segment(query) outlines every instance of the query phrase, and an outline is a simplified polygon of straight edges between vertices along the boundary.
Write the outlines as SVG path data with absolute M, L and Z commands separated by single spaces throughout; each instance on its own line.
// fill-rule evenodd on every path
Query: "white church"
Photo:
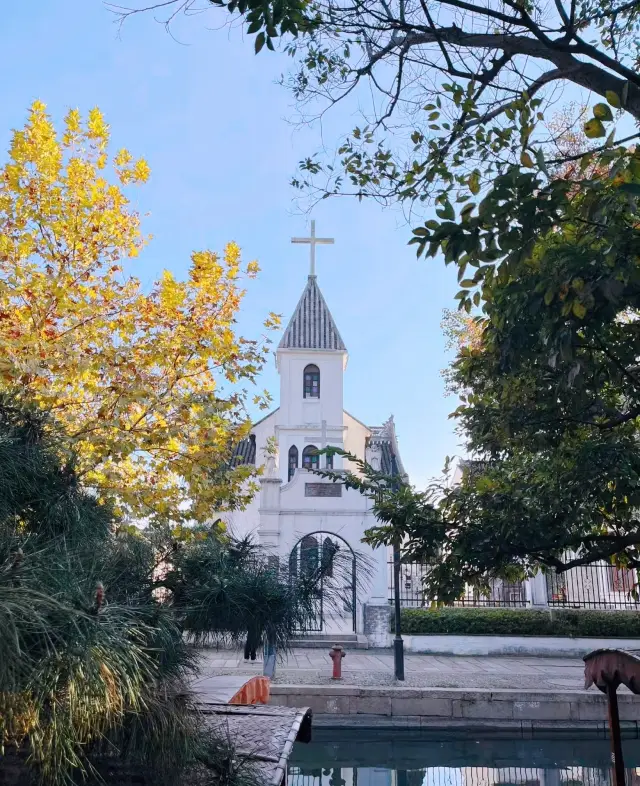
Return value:
M 315 237 L 315 222 L 311 222 L 311 237 L 294 238 L 292 242 L 311 244 L 311 268 L 306 285 L 276 350 L 276 365 L 280 378 L 279 406 L 253 425 L 251 435 L 236 448 L 236 460 L 263 466 L 259 492 L 246 510 L 225 515 L 229 528 L 237 537 L 252 533 L 273 557 L 293 571 L 302 568 L 300 561 L 314 561 L 317 565 L 325 553 L 337 550 L 349 561 L 355 553 L 353 573 L 346 581 L 350 585 L 341 588 L 346 599 L 339 608 L 323 609 L 320 599 L 315 630 L 327 633 L 362 634 L 366 631 L 371 639 L 386 639 L 389 611 L 387 549 L 373 549 L 362 542 L 364 531 L 376 524 L 369 501 L 358 492 L 322 478 L 312 471 L 328 463 L 335 469 L 343 468 L 343 457 L 318 455 L 317 451 L 333 445 L 363 458 L 386 474 L 405 475 L 398 448 L 393 418 L 378 426 L 367 425 L 345 410 L 343 400 L 343 381 L 348 362 L 347 349 L 319 287 L 315 271 L 315 245 L 334 241 Z M 268 455 L 268 444 L 276 444 L 276 455 Z

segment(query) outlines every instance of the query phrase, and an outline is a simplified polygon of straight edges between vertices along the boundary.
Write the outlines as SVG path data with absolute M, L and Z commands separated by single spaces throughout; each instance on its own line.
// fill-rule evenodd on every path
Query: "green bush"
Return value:
M 640 638 L 640 613 L 633 611 L 607 611 L 552 609 L 548 610 L 493 608 L 458 608 L 443 607 L 431 609 L 402 609 L 402 632 L 408 635 L 484 635 L 547 636 L 597 637 L 602 638 Z

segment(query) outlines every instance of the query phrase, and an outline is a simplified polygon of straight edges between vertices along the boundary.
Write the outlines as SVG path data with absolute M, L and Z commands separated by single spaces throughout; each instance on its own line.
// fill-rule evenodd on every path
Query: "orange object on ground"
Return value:
M 230 700 L 229 704 L 243 705 L 256 704 L 268 704 L 270 696 L 270 678 L 262 676 L 255 676 L 245 683 L 242 687 Z

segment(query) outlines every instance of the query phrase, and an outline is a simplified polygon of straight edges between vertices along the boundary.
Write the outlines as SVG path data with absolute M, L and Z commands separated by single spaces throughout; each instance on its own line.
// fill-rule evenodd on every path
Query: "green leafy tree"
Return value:
M 475 217 L 439 224 L 427 242 L 444 251 L 463 270 L 468 266 L 473 271 L 468 282 L 463 278 L 459 299 L 470 311 L 475 303 L 482 308 L 473 320 L 481 340 L 463 344 L 451 369 L 451 382 L 463 401 L 454 414 L 476 461 L 457 488 L 435 483 L 427 498 L 405 488 L 399 496 L 389 489 L 384 522 L 413 499 L 421 512 L 392 534 L 405 540 L 407 558 L 434 562 L 426 584 L 431 597 L 447 601 L 458 597 L 466 583 L 482 583 L 489 575 L 524 576 L 546 565 L 560 572 L 603 559 L 623 566 L 640 567 L 640 451 L 638 445 L 640 422 L 640 150 L 621 148 L 605 151 L 583 163 L 583 177 L 574 180 L 556 179 L 545 186 L 541 179 L 516 172 L 496 180 Z M 375 543 L 392 542 L 391 533 L 383 525 L 367 535 Z
M 453 219 L 449 205 L 475 194 L 514 164 L 526 170 L 534 167 L 540 142 L 549 167 L 572 156 L 557 143 L 558 132 L 544 117 L 563 86 L 600 101 L 585 128 L 589 138 L 605 137 L 603 123 L 612 113 L 638 121 L 640 117 L 640 88 L 638 34 L 640 7 L 638 0 L 557 0 L 547 5 L 530 0 L 488 0 L 347 0 L 343 2 L 282 0 L 264 3 L 253 0 L 210 0 L 211 9 L 219 7 L 245 18 L 248 32 L 255 35 L 255 51 L 284 37 L 284 46 L 295 62 L 288 83 L 300 107 L 302 119 L 311 119 L 332 105 L 353 99 L 362 119 L 336 142 L 335 156 L 312 155 L 304 160 L 295 183 L 318 197 L 339 193 L 409 204 L 418 216 L 423 202 L 434 198 L 449 219 Z M 152 3 L 168 24 L 178 13 L 193 10 L 197 0 Z M 118 10 L 122 17 L 150 10 L 147 4 Z

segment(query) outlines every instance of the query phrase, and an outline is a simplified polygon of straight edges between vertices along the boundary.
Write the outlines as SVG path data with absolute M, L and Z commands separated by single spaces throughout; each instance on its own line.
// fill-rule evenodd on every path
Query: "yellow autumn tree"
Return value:
M 67 434 L 65 449 L 74 455 L 82 481 L 125 515 L 154 522 L 207 521 L 218 511 L 247 502 L 249 468 L 230 465 L 234 445 L 248 433 L 247 397 L 268 353 L 268 331 L 278 323 L 273 313 L 265 321 L 265 335 L 256 341 L 237 336 L 234 323 L 244 292 L 244 280 L 258 274 L 257 263 L 243 264 L 238 246 L 229 242 L 221 256 L 209 250 L 193 252 L 187 281 L 179 281 L 167 270 L 147 292 L 130 272 L 146 240 L 141 233 L 140 219 L 124 192 L 149 178 L 149 165 L 122 149 L 113 156 L 109 150 L 109 127 L 97 108 L 83 121 L 78 111 L 69 111 L 59 135 L 42 102 L 33 103 L 25 127 L 13 133 L 8 161 L 0 171 L 0 389 L 23 397 L 51 413 Z M 265 406 L 267 394 L 257 394 L 253 402 Z

